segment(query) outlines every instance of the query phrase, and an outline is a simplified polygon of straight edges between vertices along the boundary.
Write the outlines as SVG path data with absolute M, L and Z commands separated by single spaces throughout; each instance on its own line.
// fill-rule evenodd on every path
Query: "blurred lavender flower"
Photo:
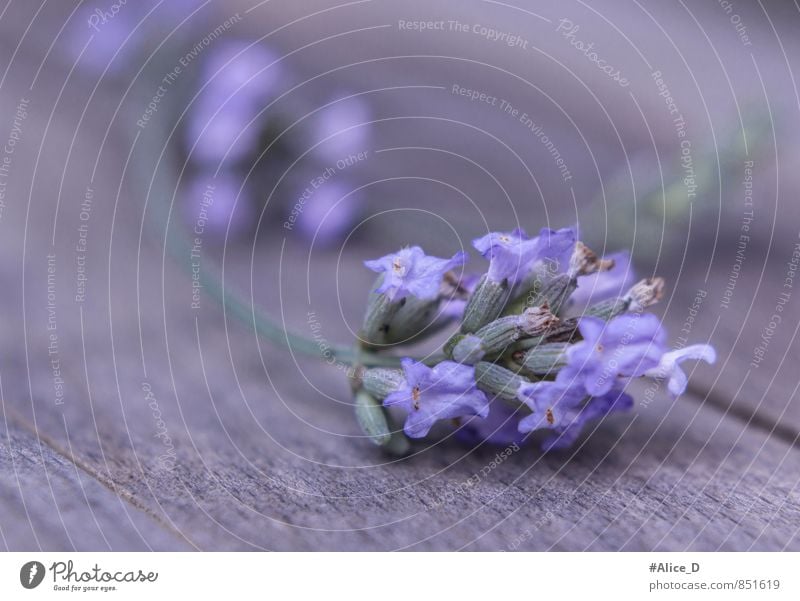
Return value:
M 238 163 L 255 152 L 261 131 L 260 123 L 250 123 L 255 113 L 244 106 L 236 99 L 226 100 L 226 95 L 209 93 L 198 99 L 187 116 L 187 122 L 185 131 L 186 145 L 190 152 L 190 159 L 199 164 L 215 167 L 225 160 L 230 164 Z
M 259 114 L 274 94 L 283 70 L 275 64 L 276 58 L 269 50 L 242 40 L 228 40 L 210 50 L 202 70 L 203 89 L 188 113 L 185 132 L 187 147 L 191 149 L 191 159 L 197 163 L 214 166 L 226 159 L 234 164 L 256 154 L 260 138 L 265 126 L 265 116 Z
M 577 290 L 571 295 L 570 300 L 573 306 L 580 309 L 610 298 L 621 297 L 632 285 L 635 280 L 635 274 L 631 262 L 630 252 L 622 251 L 606 256 L 605 259 L 615 262 L 610 270 L 600 271 L 579 277 Z
M 379 259 L 364 262 L 365 266 L 378 273 L 384 273 L 383 281 L 375 292 L 386 295 L 393 302 L 398 301 L 410 295 L 423 299 L 434 299 L 438 296 L 445 273 L 456 267 L 463 265 L 467 259 L 466 253 L 462 252 L 456 253 L 450 260 L 426 255 L 421 248 L 416 246 L 402 249 L 396 253 L 389 254 Z
M 371 137 L 370 114 L 369 106 L 360 96 L 350 96 L 334 102 L 310 116 L 307 126 L 306 142 L 307 148 L 316 145 L 312 153 L 321 163 L 332 166 L 351 155 L 356 155 L 368 149 Z
M 570 260 L 576 245 L 577 239 L 577 227 L 568 227 L 557 230 L 547 228 L 543 228 L 537 238 L 538 248 L 536 261 L 541 261 L 551 266 L 550 273 L 562 273 L 566 271 L 570 264 Z
M 716 360 L 716 352 L 709 344 L 697 344 L 664 353 L 657 366 L 646 371 L 644 375 L 657 379 L 668 378 L 668 389 L 675 398 L 685 392 L 689 379 L 680 367 L 680 363 L 686 360 L 702 360 L 710 364 L 714 364 Z
M 132 2 L 132 7 L 123 6 L 117 14 L 104 20 L 100 16 L 103 12 L 101 3 L 82 3 L 65 32 L 67 52 L 73 61 L 77 61 L 79 68 L 92 73 L 100 73 L 106 70 L 111 74 L 118 73 L 128 66 L 139 51 L 145 34 L 145 25 L 136 29 L 143 15 Z
M 229 174 L 223 173 L 215 178 L 204 175 L 197 175 L 190 178 L 183 188 L 183 210 L 187 222 L 195 235 L 210 235 L 214 237 L 223 237 L 230 226 L 230 236 L 236 237 L 251 227 L 255 219 L 253 206 L 240 198 L 238 203 L 235 202 L 240 191 L 240 180 Z
M 303 206 L 303 210 L 298 216 L 297 223 L 300 230 L 308 239 L 313 239 L 315 244 L 330 246 L 340 241 L 350 230 L 361 211 L 361 204 L 359 199 L 342 186 L 334 182 L 330 182 L 316 189 L 313 194 Z
M 487 417 L 489 410 L 489 401 L 485 394 L 478 389 L 475 382 L 474 368 L 449 361 L 442 362 L 431 368 L 410 359 L 403 359 L 402 364 L 405 380 L 400 389 L 387 395 L 383 403 L 387 407 L 397 406 L 403 408 L 407 413 L 404 429 L 406 435 L 412 438 L 420 438 L 426 436 L 437 420 L 473 416 Z
M 277 95 L 276 90 L 281 79 L 284 75 L 283 68 L 279 62 L 279 57 L 263 45 L 243 39 L 226 39 L 217 43 L 209 53 L 203 64 L 202 77 L 209 87 L 214 89 L 216 95 L 233 95 L 239 106 L 253 112 L 261 109 Z
M 202 5 L 204 0 L 136 0 L 121 4 L 115 10 L 112 3 L 89 0 L 80 5 L 65 30 L 66 53 L 74 61 L 78 61 L 79 68 L 92 73 L 106 72 L 113 75 L 131 67 L 137 55 L 146 53 L 149 44 L 154 46 L 163 40 L 163 29 L 175 27 Z
M 651 314 L 622 314 L 607 322 L 595 317 L 585 316 L 579 320 L 579 330 L 584 340 L 571 345 L 567 351 L 568 365 L 558 373 L 557 379 L 564 383 L 574 380 L 583 384 L 587 393 L 594 396 L 601 396 L 609 392 L 616 383 L 618 376 L 633 377 L 644 375 L 648 370 L 657 366 L 662 355 L 665 351 L 665 334 L 657 317 Z

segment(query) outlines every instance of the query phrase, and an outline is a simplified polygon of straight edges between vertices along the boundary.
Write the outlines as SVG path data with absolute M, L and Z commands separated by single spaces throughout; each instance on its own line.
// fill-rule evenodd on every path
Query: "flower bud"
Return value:
M 477 387 L 484 392 L 494 398 L 498 398 L 517 403 L 517 392 L 521 384 L 528 382 L 528 380 L 514 372 L 499 365 L 487 362 L 478 362 L 475 367 L 475 375 Z
M 538 307 L 547 307 L 552 314 L 557 314 L 566 301 L 577 288 L 577 280 L 567 274 L 557 274 L 550 277 L 539 277 L 529 282 L 525 292 L 519 295 L 513 304 L 508 307 L 505 314 L 518 314 L 527 308 Z
M 359 390 L 355 396 L 355 411 L 357 420 L 363 432 L 369 437 L 370 441 L 379 446 L 383 446 L 389 443 L 392 437 L 386 415 L 386 411 L 379 402 L 364 390 Z
M 459 336 L 458 342 L 452 347 L 451 356 L 455 362 L 471 365 L 479 361 L 485 357 L 486 351 L 483 346 L 483 342 L 480 336 L 476 334 L 470 334 L 463 336 Z
M 551 327 L 558 324 L 559 320 L 545 307 L 534 307 L 526 310 L 520 315 L 512 315 L 500 318 L 488 324 L 480 329 L 474 334 L 463 336 L 452 344 L 451 356 L 456 361 L 462 363 L 473 364 L 487 356 L 497 355 L 503 352 L 512 344 L 522 338 L 542 335 Z
M 615 297 L 617 298 L 606 299 L 587 308 L 584 315 L 594 316 L 602 319 L 608 321 L 629 310 L 630 304 L 630 299 L 622 297 Z
M 370 346 L 379 346 L 388 344 L 392 319 L 400 308 L 408 301 L 405 297 L 397 301 L 392 301 L 386 293 L 373 293 L 370 297 L 363 325 L 359 336 L 363 344 Z
M 476 331 L 485 325 L 493 321 L 502 313 L 510 293 L 510 289 L 507 279 L 497 283 L 484 275 L 471 296 L 464 311 L 464 317 L 461 327 L 461 332 L 465 334 L 471 333 Z
M 361 377 L 363 388 L 371 395 L 378 400 L 382 400 L 387 396 L 401 387 L 405 380 L 403 372 L 399 369 L 381 368 L 374 368 L 364 371 Z
M 519 351 L 515 353 L 512 358 L 513 365 L 519 368 L 524 375 L 539 377 L 553 375 L 567 364 L 567 350 L 570 343 L 546 343 L 538 346 L 526 351 Z

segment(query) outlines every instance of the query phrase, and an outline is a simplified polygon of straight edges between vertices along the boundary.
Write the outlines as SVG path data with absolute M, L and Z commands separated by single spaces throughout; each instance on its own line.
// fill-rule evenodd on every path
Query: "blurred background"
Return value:
M 577 2 L 245 0 L 8 1 L 0 14 L 0 91 L 4 148 L 0 172 L 1 389 L 5 422 L 0 523 L 7 548 L 418 549 L 505 548 L 534 522 L 538 535 L 523 537 L 517 548 L 684 549 L 797 548 L 800 410 L 796 375 L 800 246 L 800 98 L 797 87 L 800 11 L 796 2 Z M 674 346 L 711 341 L 721 358 L 691 374 L 691 393 L 674 404 L 659 391 L 629 417 L 599 429 L 575 457 L 518 453 L 478 490 L 441 503 L 451 486 L 481 469 L 495 451 L 437 444 L 402 462 L 383 457 L 362 437 L 355 422 L 342 369 L 277 349 L 255 336 L 252 316 L 226 314 L 197 275 L 209 269 L 242 298 L 320 346 L 353 340 L 373 278 L 361 263 L 409 244 L 448 257 L 488 231 L 575 225 L 585 241 L 602 254 L 630 248 L 637 275 L 664 275 L 669 287 L 659 308 Z M 467 270 L 485 269 L 474 250 Z

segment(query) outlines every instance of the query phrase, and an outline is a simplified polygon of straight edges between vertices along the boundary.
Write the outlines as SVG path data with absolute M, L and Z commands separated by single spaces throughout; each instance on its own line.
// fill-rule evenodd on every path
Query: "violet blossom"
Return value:
M 548 429 L 553 432 L 542 441 L 542 449 L 546 451 L 563 449 L 571 447 L 575 442 L 588 422 L 605 417 L 614 412 L 630 410 L 633 406 L 633 398 L 618 388 L 613 388 L 603 395 L 590 397 L 586 404 L 582 406 L 574 406 L 566 409 L 559 423 Z
M 385 274 L 383 280 L 375 292 L 384 294 L 392 301 L 398 301 L 410 295 L 423 299 L 433 299 L 438 296 L 443 278 L 446 272 L 464 264 L 468 258 L 465 252 L 456 253 L 450 260 L 426 255 L 421 248 L 416 246 L 406 248 L 378 259 L 364 262 L 365 266 L 376 272 Z
M 680 367 L 680 363 L 685 360 L 702 360 L 710 364 L 714 364 L 716 360 L 716 352 L 709 344 L 697 344 L 683 348 L 670 351 L 663 354 L 657 366 L 647 370 L 644 375 L 657 379 L 668 378 L 668 390 L 675 397 L 679 396 L 685 392 L 688 382 L 687 376 Z
M 550 428 L 561 425 L 569 411 L 580 405 L 587 395 L 581 386 L 556 380 L 528 383 L 524 383 L 519 387 L 518 398 L 530 408 L 532 413 L 520 420 L 518 428 L 521 433 L 530 432 L 542 428 Z
M 400 389 L 389 394 L 382 403 L 387 407 L 397 406 L 405 410 L 407 415 L 403 431 L 411 438 L 420 438 L 426 436 L 437 420 L 474 416 L 486 417 L 489 413 L 489 401 L 485 394 L 476 387 L 474 368 L 450 361 L 441 362 L 432 368 L 410 359 L 403 359 L 402 364 L 405 380 Z
M 666 337 L 658 318 L 652 314 L 622 314 L 607 322 L 595 317 L 587 316 L 581 318 L 579 322 L 579 330 L 583 340 L 570 346 L 567 352 L 568 364 L 556 377 L 563 382 L 574 380 L 582 383 L 587 393 L 594 396 L 605 395 L 614 386 L 618 376 L 633 377 L 644 375 L 648 370 L 656 367 L 665 351 L 664 345 Z
M 635 274 L 631 262 L 630 254 L 627 250 L 607 255 L 604 259 L 612 260 L 614 264 L 610 270 L 596 272 L 578 277 L 578 288 L 570 297 L 571 304 L 576 307 L 582 309 L 598 302 L 616 297 L 621 297 L 633 284 L 635 280 Z
M 522 228 L 509 232 L 492 232 L 473 241 L 473 245 L 490 263 L 487 276 L 490 281 L 497 283 L 505 281 L 512 286 L 523 278 L 540 262 L 550 262 L 556 264 L 559 271 L 563 265 L 568 265 L 576 239 L 574 228 L 565 228 L 558 230 L 543 228 L 537 238 L 529 238 Z
M 348 233 L 361 210 L 361 204 L 359 198 L 339 184 L 330 182 L 325 185 L 316 189 L 304 205 L 302 211 L 298 216 L 297 221 L 299 229 L 304 236 L 322 246 L 329 246 L 338 242 Z

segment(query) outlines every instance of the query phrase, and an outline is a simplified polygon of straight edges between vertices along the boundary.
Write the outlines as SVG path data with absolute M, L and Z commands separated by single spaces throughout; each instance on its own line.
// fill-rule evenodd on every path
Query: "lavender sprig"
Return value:
M 459 440 L 506 444 L 521 442 L 533 432 L 545 432 L 540 444 L 544 450 L 567 448 L 575 442 L 587 423 L 633 407 L 633 399 L 623 391 L 630 379 L 646 377 L 667 381 L 667 389 L 674 397 L 684 393 L 688 380 L 679 363 L 688 360 L 716 361 L 715 349 L 705 343 L 668 351 L 666 334 L 659 318 L 644 310 L 662 298 L 664 285 L 662 278 L 650 278 L 630 286 L 632 275 L 627 252 L 602 259 L 577 239 L 577 229 L 542 230 L 537 238 L 530 238 L 522 231 L 488 234 L 473 243 L 489 262 L 488 271 L 480 278 L 467 274 L 457 281 L 453 268 L 462 266 L 467 257 L 459 253 L 449 260 L 431 257 L 415 246 L 364 264 L 382 274 L 365 323 L 364 332 L 401 330 L 414 341 L 431 333 L 407 317 L 420 311 L 402 313 L 403 305 L 425 308 L 427 324 L 434 313 L 462 319 L 458 331 L 442 346 L 445 359 L 428 366 L 406 357 L 400 369 L 365 369 L 355 387 L 381 402 L 387 418 L 392 412 L 401 411 L 405 419 L 404 434 L 411 439 L 427 437 L 437 421 L 456 429 Z M 457 290 L 465 309 L 453 311 L 453 300 L 442 293 Z M 374 340 L 365 339 L 361 345 L 375 351 Z M 371 437 L 377 445 L 388 439 L 384 431 L 383 438 Z M 583 313 L 574 316 L 573 307 L 583 307 Z M 377 354 L 394 345 L 386 343 Z

